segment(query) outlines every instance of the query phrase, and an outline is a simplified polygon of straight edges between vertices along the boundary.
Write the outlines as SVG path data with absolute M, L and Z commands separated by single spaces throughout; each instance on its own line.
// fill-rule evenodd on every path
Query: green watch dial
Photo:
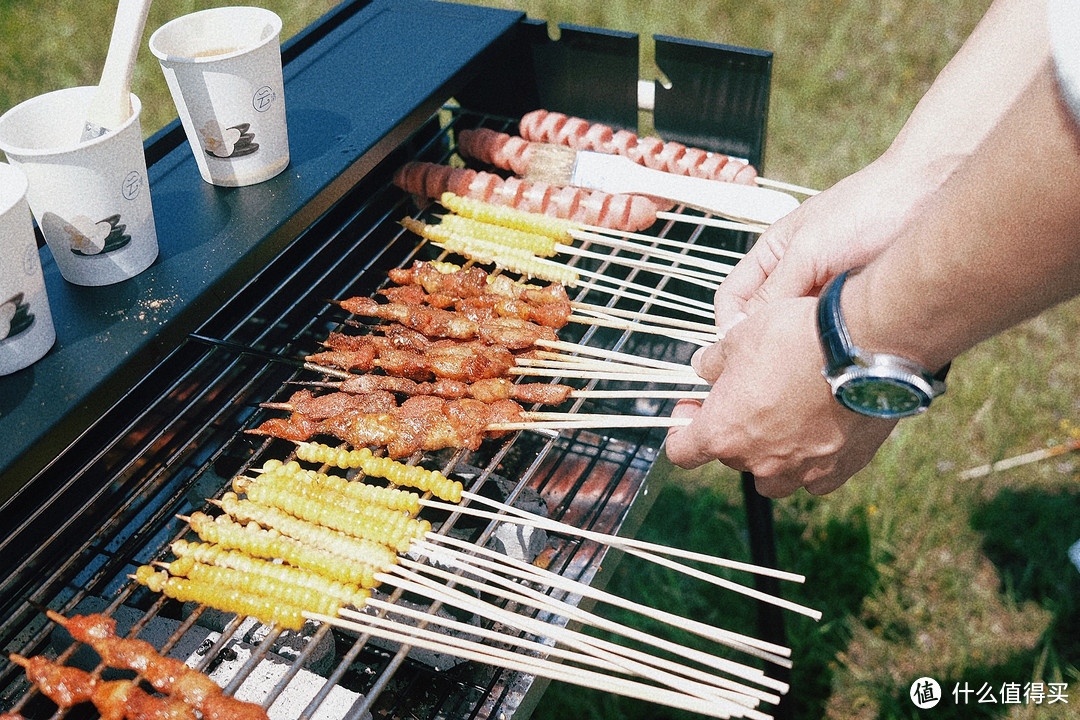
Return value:
M 888 378 L 859 378 L 850 380 L 837 389 L 836 396 L 846 406 L 855 411 L 882 417 L 901 417 L 919 412 L 924 408 L 928 400 L 924 393 L 906 383 Z

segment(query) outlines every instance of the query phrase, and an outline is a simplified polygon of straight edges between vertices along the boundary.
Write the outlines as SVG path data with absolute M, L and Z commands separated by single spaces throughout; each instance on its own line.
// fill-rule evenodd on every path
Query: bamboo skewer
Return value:
M 738 260 L 745 256 L 745 253 L 675 240 L 669 238 L 644 234 L 618 231 L 602 228 L 583 229 L 579 230 L 570 230 L 569 234 L 573 239 L 616 247 L 623 247 L 627 249 L 646 248 L 656 245 L 720 256 Z M 732 229 L 751 230 L 755 227 L 731 221 Z M 678 255 L 685 259 L 692 259 L 692 256 Z M 608 235 L 613 235 L 623 240 L 614 239 Z
M 767 603 L 819 620 L 822 616 L 821 612 L 762 592 L 704 572 L 657 555 L 653 551 L 646 552 L 633 546 L 629 539 L 607 535 L 573 527 L 538 516 L 524 517 L 484 511 L 431 500 L 423 500 L 421 505 L 449 511 L 455 511 L 481 518 L 535 527 L 558 533 L 572 535 L 618 547 L 626 552 L 704 581 Z M 469 500 L 479 497 L 470 493 Z M 758 574 L 770 574 L 762 572 Z
M 659 620 L 675 627 L 688 630 L 702 637 L 783 666 L 789 666 L 790 649 L 740 634 L 728 631 L 624 599 L 580 582 L 572 580 L 481 546 L 434 533 L 429 533 L 429 542 L 416 543 L 426 553 L 441 553 L 429 556 L 435 559 L 443 558 L 449 549 L 431 545 L 430 540 L 438 538 L 438 544 L 446 544 L 485 556 L 485 558 L 454 551 L 454 562 L 460 565 L 478 565 L 492 571 L 510 575 L 514 579 L 525 580 L 564 591 L 569 594 L 592 599 Z
M 649 325 L 612 317 L 599 316 L 595 317 L 585 317 L 578 315 L 570 315 L 567 321 L 591 326 L 604 327 L 632 332 L 637 332 L 662 336 L 702 346 L 707 346 L 716 342 L 717 338 L 698 334 L 688 331 L 669 328 L 658 325 Z
M 586 624 L 656 648 L 713 669 L 780 692 L 789 690 L 787 683 L 769 677 L 762 670 L 667 640 L 601 617 L 561 601 L 556 600 L 540 592 L 472 566 L 468 567 L 467 574 L 456 574 L 430 566 L 410 562 L 427 575 L 497 596 L 509 601 L 531 607 L 538 603 L 541 608 L 551 605 L 556 610 L 550 613 Z M 441 582 L 413 577 L 412 579 L 440 594 L 448 589 L 450 597 L 456 599 L 461 595 L 460 591 L 450 590 Z M 604 645 L 605 649 L 621 654 L 626 649 L 620 645 L 611 643 Z M 530 624 L 520 619 L 520 614 L 514 614 L 512 625 Z M 403 574 L 402 568 L 396 567 L 391 570 L 398 575 Z M 491 581 L 506 589 L 502 590 L 492 586 Z M 471 596 L 466 596 L 466 602 L 475 602 Z M 546 634 L 546 627 L 541 627 L 541 635 Z M 474 578 L 479 578 L 489 581 L 485 583 Z M 590 645 L 594 638 L 586 638 Z M 548 624 L 538 620 L 534 622 Z
M 584 289 L 611 295 L 622 299 L 633 300 L 649 305 L 671 309 L 692 316 L 709 320 L 714 320 L 714 310 L 703 302 L 690 298 L 682 297 L 654 288 L 649 288 L 631 283 L 618 286 L 618 281 L 612 281 L 617 287 L 612 287 L 592 281 L 579 281 L 572 287 Z M 634 288 L 642 289 L 645 294 L 637 292 Z
M 637 373 L 608 372 L 600 374 L 593 370 L 514 366 L 507 371 L 511 375 L 563 378 L 594 379 L 612 381 L 635 382 L 699 386 L 710 386 L 708 382 L 700 378 L 682 377 L 669 373 L 644 374 Z
M 716 701 L 697 698 L 657 687 L 576 668 L 569 668 L 553 663 L 544 663 L 516 653 L 510 653 L 478 644 L 460 641 L 454 655 L 464 659 L 603 691 L 614 692 L 631 698 L 682 709 L 717 718 L 746 717 L 758 720 L 771 720 L 771 716 L 737 706 L 733 708 L 722 706 Z M 385 630 L 363 622 L 308 612 L 304 612 L 305 617 L 345 629 L 365 633 L 410 646 L 437 651 L 446 651 L 443 642 L 435 643 L 413 635 Z M 733 716 L 732 711 L 740 713 Z
M 607 245 L 618 250 L 625 250 L 651 258 L 662 259 L 672 263 L 673 267 L 690 262 L 696 267 L 709 270 L 713 273 L 711 277 L 701 272 L 699 276 L 704 279 L 714 278 L 716 274 L 725 275 L 734 269 L 734 265 L 718 262 L 658 248 L 639 243 L 616 240 L 593 233 L 577 232 L 571 232 L 574 238 L 587 242 Z M 612 255 L 597 253 L 590 253 L 587 257 L 591 256 L 600 259 L 610 259 Z M 561 244 L 556 244 L 557 251 L 568 252 L 559 248 L 568 248 L 572 252 L 575 248 Z M 583 253 L 588 251 L 578 250 Z
M 662 328 L 664 332 L 670 332 L 669 327 L 693 333 L 715 341 L 717 337 L 716 327 L 714 323 L 705 323 L 667 316 L 648 313 L 642 310 L 631 310 L 572 301 L 570 306 L 574 310 L 598 317 L 608 317 L 621 318 L 640 323 L 642 318 L 646 318 L 657 327 L 666 326 Z
M 490 574 L 472 567 L 467 568 L 468 576 L 459 575 L 411 560 L 402 560 L 402 564 L 379 576 L 382 581 L 403 589 L 499 622 L 509 627 L 551 640 L 615 666 L 622 672 L 627 672 L 663 682 L 673 688 L 701 697 L 713 698 L 728 697 L 735 691 L 745 704 L 764 699 L 776 702 L 779 698 L 746 685 L 705 673 L 697 673 L 698 680 L 690 681 L 687 676 L 694 673 L 692 668 L 676 663 L 666 663 L 653 656 L 611 642 L 598 642 L 586 635 L 543 620 L 501 608 L 451 587 L 447 583 L 468 587 L 522 606 L 534 608 L 550 615 L 576 619 L 588 625 L 603 619 L 511 581 L 496 587 L 476 579 Z M 761 678 L 767 677 L 759 670 L 726 659 L 716 663 L 728 668 L 729 674 L 761 684 Z M 428 548 L 450 565 L 459 565 L 444 549 Z M 644 638 L 662 640 L 643 633 Z M 781 690 L 786 692 L 786 685 L 782 685 Z
M 677 278 L 690 283 L 714 291 L 719 288 L 720 283 L 715 280 L 715 275 L 697 271 L 675 265 L 661 265 L 645 259 L 637 260 L 618 255 L 593 252 L 571 246 L 557 244 L 556 248 L 564 248 L 558 252 L 573 256 L 600 260 L 608 263 L 641 270 L 652 273 Z M 725 266 L 729 271 L 732 266 Z M 682 257 L 684 261 L 688 258 Z
M 1036 462 L 1080 449 L 1080 438 L 1071 438 L 1059 445 L 1030 452 L 985 465 L 972 468 L 959 474 L 959 478 L 965 480 L 983 477 L 992 473 Z
M 668 369 L 674 372 L 694 372 L 691 367 L 683 363 L 678 363 L 651 358 L 647 358 L 623 352 L 613 351 L 586 345 L 556 340 L 538 340 L 536 345 L 569 353 L 577 353 L 606 359 L 627 365 L 638 365 L 655 369 Z
M 701 225 L 723 229 L 729 229 L 761 234 L 770 226 L 736 222 L 719 218 L 707 217 L 664 211 L 660 211 L 656 213 L 658 219 L 679 222 Z
M 555 420 L 547 419 L 527 419 L 520 421 L 488 424 L 487 430 L 491 432 L 502 432 L 532 430 L 606 429 L 621 428 L 661 428 L 680 427 L 689 424 L 689 418 L 597 415 L 584 414 L 564 419 Z M 527 418 L 529 413 L 523 413 Z
M 662 555 L 676 555 L 686 559 L 726 568 L 798 583 L 805 583 L 806 577 L 802 575 L 767 567 L 671 547 L 638 539 L 580 530 L 569 525 L 525 511 L 512 505 L 504 503 L 464 490 L 461 498 L 501 510 L 526 520 L 538 519 L 546 523 L 556 524 L 560 528 L 559 532 L 577 534 L 590 533 L 589 539 L 622 548 L 632 548 Z

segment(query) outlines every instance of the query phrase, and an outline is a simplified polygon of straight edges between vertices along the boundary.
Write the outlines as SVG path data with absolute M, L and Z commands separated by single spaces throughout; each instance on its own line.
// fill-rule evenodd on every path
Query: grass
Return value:
M 1080 471 L 1076 456 L 1064 456 L 973 481 L 959 481 L 960 470 L 1060 442 L 1080 424 L 1080 301 L 1072 301 L 981 345 L 955 361 L 948 392 L 925 417 L 905 421 L 866 469 L 839 491 L 820 499 L 801 493 L 774 504 L 780 567 L 808 575 L 807 584 L 784 589 L 789 598 L 824 611 L 820 623 L 790 614 L 786 617 L 795 660 L 792 694 L 799 719 L 887 720 L 921 717 L 906 696 L 914 678 L 935 676 L 946 690 L 945 702 L 924 715 L 939 720 L 978 718 L 1047 720 L 1080 715 L 1080 575 L 1064 556 L 1067 546 L 1080 537 Z M 535 18 L 635 32 L 642 36 L 642 67 L 652 67 L 651 34 L 664 34 L 773 50 L 776 54 L 765 172 L 772 177 L 824 188 L 870 161 L 885 148 L 919 98 L 989 5 L 989 0 L 886 0 L 870 3 L 811 0 L 798 4 L 717 0 L 684 0 L 676 5 L 652 0 L 484 0 L 478 4 L 517 8 Z M 0 110 L 45 90 L 96 82 L 107 44 L 111 12 L 92 13 L 75 0 L 0 0 Z M 742 559 L 749 555 L 738 475 L 717 465 L 690 472 L 673 470 L 641 533 L 650 540 Z M 736 597 L 628 560 L 617 569 L 611 588 L 624 595 L 740 631 L 754 632 L 753 607 Z M 608 695 L 553 684 L 537 718 L 676 718 L 682 715 Z M 1031 682 L 1069 682 L 1069 705 L 977 703 L 956 707 L 949 692 L 957 682 L 973 687 Z M 148 136 L 175 116 L 155 59 L 141 53 L 134 88 L 144 102 L 143 130 Z M 326 0 L 301 4 L 276 0 L 260 3 L 282 14 L 287 38 L 334 4 Z M 183 1 L 153 6 L 149 31 L 175 15 L 215 4 Z

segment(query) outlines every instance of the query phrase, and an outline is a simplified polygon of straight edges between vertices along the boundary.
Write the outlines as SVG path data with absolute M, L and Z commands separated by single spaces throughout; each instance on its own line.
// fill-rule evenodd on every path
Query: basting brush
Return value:
M 526 179 L 562 186 L 570 185 L 604 192 L 649 195 L 663 198 L 719 216 L 748 223 L 771 224 L 798 206 L 800 202 L 791 195 L 775 190 L 674 174 L 641 166 L 622 156 L 590 151 L 579 151 L 569 147 L 537 142 L 533 147 L 526 175 Z

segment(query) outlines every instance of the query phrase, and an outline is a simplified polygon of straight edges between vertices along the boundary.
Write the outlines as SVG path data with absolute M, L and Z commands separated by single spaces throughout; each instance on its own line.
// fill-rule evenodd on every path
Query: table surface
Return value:
M 284 72 L 291 164 L 281 175 L 260 184 L 241 188 L 218 188 L 202 181 L 188 143 L 182 142 L 147 168 L 160 250 L 156 263 L 135 278 L 106 287 L 81 287 L 64 282 L 48 249 L 40 250 L 57 342 L 46 356 L 27 369 L 0 378 L 0 502 L 7 502 L 43 467 L 219 307 L 219 303 L 301 232 L 298 221 L 324 210 L 346 190 L 337 181 L 359 165 L 369 166 L 372 153 L 387 152 L 385 139 L 422 106 L 438 98 L 458 72 L 520 20 L 522 13 L 423 0 L 375 0 L 348 17 L 325 18 L 325 32 L 284 64 Z

